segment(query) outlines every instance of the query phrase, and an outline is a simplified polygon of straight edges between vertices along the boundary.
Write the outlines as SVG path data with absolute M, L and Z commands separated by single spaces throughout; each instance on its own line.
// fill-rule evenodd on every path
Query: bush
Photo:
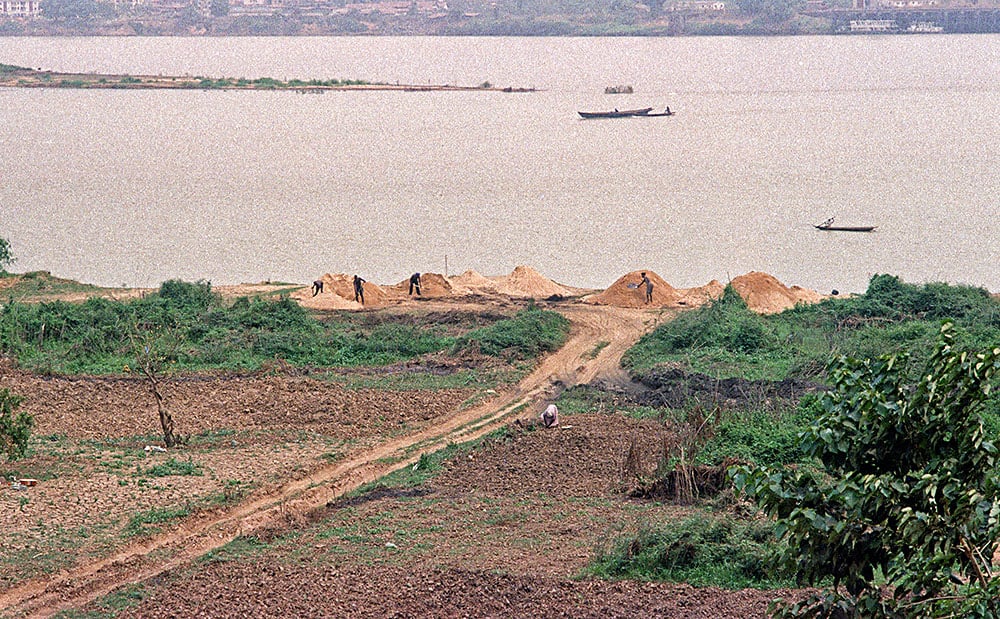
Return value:
M 0 450 L 6 455 L 9 460 L 15 460 L 25 456 L 34 420 L 32 416 L 24 412 L 15 412 L 23 398 L 13 394 L 7 388 L 0 390 Z
M 456 351 L 478 348 L 483 353 L 490 356 L 506 356 L 518 359 L 525 359 L 558 349 L 564 342 L 568 334 L 570 325 L 568 319 L 557 313 L 532 306 L 517 313 L 513 318 L 501 320 L 489 326 L 476 329 L 459 338 L 455 346 Z
M 953 323 L 942 324 L 938 344 L 916 386 L 907 383 L 903 357 L 891 356 L 865 360 L 841 358 L 829 367 L 836 388 L 823 396 L 824 413 L 802 436 L 802 449 L 822 466 L 820 471 L 744 467 L 733 470 L 737 488 L 758 500 L 765 512 L 777 519 L 780 534 L 789 543 L 779 565 L 795 571 L 801 584 L 818 584 L 831 579 L 833 586 L 801 603 L 780 605 L 783 617 L 861 616 L 866 617 L 1000 617 L 1000 579 L 994 578 L 992 562 L 1000 537 L 1000 481 L 996 448 L 985 436 L 980 416 L 989 390 L 989 380 L 1000 368 L 1000 346 L 980 353 L 957 351 Z
M 768 556 L 772 554 L 776 546 L 773 524 L 766 521 L 742 521 L 726 515 L 716 516 L 706 514 L 688 518 L 679 522 L 662 523 L 656 527 L 644 526 L 635 534 L 623 536 L 610 542 L 609 547 L 598 549 L 594 560 L 585 570 L 586 574 L 605 578 L 684 582 L 697 586 L 715 586 L 734 589 L 784 586 L 790 583 L 788 577 L 769 571 Z
M 11 252 L 9 243 L 7 239 L 0 237 L 0 274 L 6 273 L 6 268 L 11 265 L 16 261 Z
M 706 356 L 717 356 L 721 353 L 749 356 L 776 350 L 779 342 L 775 331 L 763 317 L 751 311 L 733 287 L 729 284 L 721 297 L 698 309 L 680 314 L 673 320 L 662 324 L 644 337 L 625 354 L 622 364 L 637 371 L 645 369 L 679 354 L 696 351 Z

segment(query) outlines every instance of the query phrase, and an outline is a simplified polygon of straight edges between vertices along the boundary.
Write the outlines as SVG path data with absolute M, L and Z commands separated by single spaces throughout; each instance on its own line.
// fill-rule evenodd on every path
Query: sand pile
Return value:
M 710 301 L 721 297 L 726 287 L 717 280 L 714 280 L 703 286 L 677 290 L 680 297 L 679 304 L 689 307 L 700 307 Z
M 660 307 L 677 305 L 681 298 L 678 291 L 654 272 L 650 270 L 634 271 L 623 276 L 601 293 L 591 296 L 586 299 L 590 303 L 623 307 Z M 639 286 L 642 272 L 645 272 L 654 286 L 651 304 L 645 302 L 645 285 Z
M 421 273 L 421 295 L 425 297 L 441 297 L 456 294 L 456 290 L 450 281 L 441 274 L 433 273 Z M 391 287 L 393 291 L 400 293 L 404 296 L 409 296 L 409 278 Z M 414 291 L 414 298 L 416 294 Z
M 353 275 L 343 273 L 333 274 L 326 273 L 320 278 L 324 285 L 324 291 L 315 298 L 326 296 L 336 296 L 349 302 L 354 309 L 360 308 L 360 304 L 355 304 L 354 297 Z M 377 285 L 367 281 L 363 284 L 365 303 L 366 307 L 386 305 L 389 299 L 388 295 L 384 289 Z M 336 299 L 332 299 L 331 303 L 340 303 Z M 311 295 L 311 290 L 307 293 Z
M 457 293 L 468 293 L 472 294 L 487 293 L 494 293 L 498 292 L 497 283 L 473 270 L 469 269 L 459 275 L 450 277 L 449 280 Z
M 547 278 L 529 266 L 517 266 L 510 275 L 496 279 L 497 290 L 501 293 L 517 297 L 546 298 L 554 295 L 567 296 L 571 294 L 569 290 Z
M 773 276 L 766 273 L 754 271 L 734 278 L 731 283 L 752 311 L 764 314 L 777 313 L 793 307 L 799 302 L 812 303 L 823 299 L 819 293 L 796 286 L 788 288 Z
M 312 295 L 312 286 L 292 292 L 290 297 L 295 300 L 303 307 L 316 310 L 361 310 L 363 306 L 359 303 L 353 301 L 353 294 L 350 300 L 333 293 L 327 289 L 322 293 L 315 296 Z

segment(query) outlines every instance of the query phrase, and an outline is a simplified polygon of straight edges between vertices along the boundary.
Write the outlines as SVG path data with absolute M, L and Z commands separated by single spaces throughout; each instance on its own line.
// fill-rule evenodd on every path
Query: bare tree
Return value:
M 156 403 L 158 415 L 166 447 L 171 448 L 183 442 L 183 437 L 175 432 L 174 421 L 167 407 L 162 387 L 163 383 L 162 368 L 169 355 L 164 353 L 164 349 L 176 349 L 178 339 L 171 331 L 156 326 L 134 324 L 130 336 L 138 370 L 146 380 Z

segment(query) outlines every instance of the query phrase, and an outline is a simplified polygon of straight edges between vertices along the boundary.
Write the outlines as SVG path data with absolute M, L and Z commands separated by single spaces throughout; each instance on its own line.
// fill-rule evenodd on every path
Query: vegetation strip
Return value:
M 297 92 L 321 92 L 339 90 L 373 90 L 414 92 L 437 91 L 487 91 L 516 93 L 537 92 L 535 88 L 509 87 L 496 87 L 486 82 L 477 86 L 463 86 L 442 84 L 432 85 L 392 84 L 360 80 L 320 79 L 302 80 L 298 79 L 282 80 L 267 77 L 252 79 L 137 75 L 85 73 L 68 73 L 38 70 L 0 63 L 0 87 L 107 89 L 267 90 L 289 90 Z

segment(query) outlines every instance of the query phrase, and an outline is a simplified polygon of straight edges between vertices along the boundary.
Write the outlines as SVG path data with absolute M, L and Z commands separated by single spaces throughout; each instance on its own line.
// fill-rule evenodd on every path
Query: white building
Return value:
M 41 14 L 41 4 L 40 0 L 0 0 L 0 15 L 16 17 L 33 17 Z

